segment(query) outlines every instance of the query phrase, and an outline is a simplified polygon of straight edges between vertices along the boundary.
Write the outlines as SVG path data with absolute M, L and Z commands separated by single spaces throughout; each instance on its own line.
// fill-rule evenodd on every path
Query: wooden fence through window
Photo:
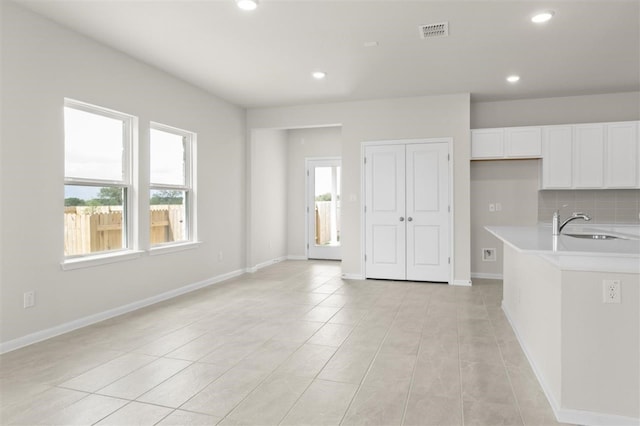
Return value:
M 70 256 L 102 251 L 114 250 L 122 248 L 122 206 L 75 206 L 73 207 L 65 207 L 64 220 L 64 250 L 65 256 Z M 151 205 L 150 220 L 151 225 L 150 236 L 151 245 L 175 241 L 181 241 L 185 239 L 184 209 L 183 205 Z
M 316 222 L 315 245 L 326 245 L 331 243 L 331 201 L 315 201 L 315 224 Z M 340 239 L 340 208 L 338 204 L 336 216 L 337 225 L 337 232 L 338 242 Z

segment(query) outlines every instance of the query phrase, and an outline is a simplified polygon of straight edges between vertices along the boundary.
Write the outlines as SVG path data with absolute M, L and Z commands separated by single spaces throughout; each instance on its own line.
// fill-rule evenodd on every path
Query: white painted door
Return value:
M 450 281 L 449 254 L 450 246 L 449 215 L 449 168 L 447 143 L 418 143 L 368 146 L 365 150 L 366 163 L 365 168 L 365 276 L 371 278 L 424 281 Z
M 405 209 L 405 145 L 385 145 L 383 146 L 372 146 L 366 148 L 365 180 L 366 262 L 366 276 L 375 278 L 406 280 L 406 267 L 405 248 L 406 244 Z
M 307 159 L 307 204 L 306 208 L 307 214 L 307 258 L 314 259 L 341 260 L 340 227 L 340 214 L 341 160 L 337 158 L 327 158 L 323 159 Z
M 406 146 L 406 227 L 407 242 L 406 258 L 407 262 L 406 271 L 406 279 L 416 281 L 449 281 L 449 194 L 448 147 L 446 143 L 433 143 L 431 144 L 412 144 Z

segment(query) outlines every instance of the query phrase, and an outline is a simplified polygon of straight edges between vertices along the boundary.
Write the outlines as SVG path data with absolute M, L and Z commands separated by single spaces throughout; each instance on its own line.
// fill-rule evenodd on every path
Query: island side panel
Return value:
M 638 419 L 640 415 L 640 275 L 633 274 L 563 271 L 562 282 L 563 293 L 562 298 L 562 401 L 565 408 L 612 414 Z M 603 304 L 603 280 L 620 280 L 621 304 Z
M 523 254 L 505 243 L 504 253 L 503 309 L 509 320 L 528 359 L 542 386 L 553 409 L 558 410 L 561 405 L 561 271 L 537 255 Z

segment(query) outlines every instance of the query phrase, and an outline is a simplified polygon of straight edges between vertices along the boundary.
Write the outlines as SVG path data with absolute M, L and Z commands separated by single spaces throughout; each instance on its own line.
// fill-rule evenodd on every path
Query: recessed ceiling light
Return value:
M 254 10 L 257 8 L 258 4 L 258 0 L 236 0 L 237 5 L 240 9 L 250 11 L 250 10 Z
M 515 83 L 519 81 L 520 80 L 520 76 L 516 75 L 510 75 L 512 76 L 508 76 L 506 80 L 511 83 Z
M 535 23 L 543 23 L 549 21 L 554 16 L 554 12 L 552 11 L 547 11 L 534 15 L 531 19 L 531 21 Z
M 326 77 L 326 73 L 322 71 L 316 71 L 312 73 L 312 76 L 316 79 L 320 80 L 325 78 Z

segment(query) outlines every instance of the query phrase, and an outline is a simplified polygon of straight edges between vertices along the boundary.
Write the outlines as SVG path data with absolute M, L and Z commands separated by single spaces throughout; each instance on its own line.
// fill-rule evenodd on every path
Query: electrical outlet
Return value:
M 495 212 L 496 210 L 496 205 L 492 203 L 490 204 L 489 205 L 489 212 Z
M 620 280 L 603 280 L 603 303 L 613 303 L 617 304 L 621 303 L 621 297 Z
M 223 259 L 223 253 L 221 250 L 218 255 L 218 261 L 222 261 Z
M 487 261 L 496 261 L 497 256 L 495 248 L 483 248 L 482 251 L 482 260 L 486 262 Z
M 29 291 L 24 293 L 23 298 L 23 305 L 24 309 L 32 307 L 35 305 L 35 292 L 33 291 Z

